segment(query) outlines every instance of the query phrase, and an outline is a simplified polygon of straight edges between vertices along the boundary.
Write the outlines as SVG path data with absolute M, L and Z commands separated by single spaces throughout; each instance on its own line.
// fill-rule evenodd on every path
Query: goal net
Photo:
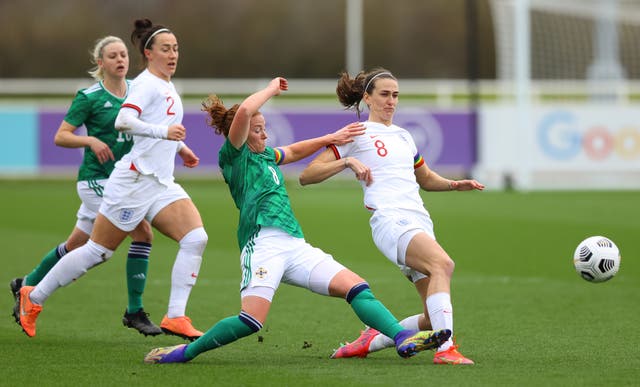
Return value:
M 494 25 L 496 44 L 498 78 L 502 80 L 513 79 L 515 75 L 517 30 L 515 14 L 517 7 L 524 3 L 529 15 L 530 25 L 530 49 L 531 79 L 536 80 L 585 80 L 596 77 L 604 79 L 619 78 L 640 79 L 640 2 L 636 0 L 490 0 Z

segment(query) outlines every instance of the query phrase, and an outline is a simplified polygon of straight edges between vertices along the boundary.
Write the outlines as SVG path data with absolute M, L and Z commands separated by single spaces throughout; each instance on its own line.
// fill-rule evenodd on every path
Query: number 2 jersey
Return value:
M 353 142 L 339 146 L 333 145 L 328 147 L 333 150 L 336 159 L 347 157 L 354 157 L 370 168 L 373 179 L 373 184 L 367 186 L 361 181 L 364 192 L 364 205 L 368 210 L 393 209 L 406 209 L 426 213 L 422 199 L 419 193 L 420 188 L 413 171 L 425 162 L 419 153 L 411 135 L 408 131 L 395 125 L 386 126 L 382 123 L 365 122 L 366 130 L 363 135 L 355 137 Z
M 141 121 L 152 124 L 168 126 L 181 123 L 183 116 L 183 106 L 180 98 L 172 82 L 164 80 L 154 75 L 147 68 L 133 80 L 131 90 L 122 107 L 136 110 Z M 173 173 L 175 166 L 175 157 L 181 142 L 176 141 L 133 135 L 133 146 L 130 152 L 122 158 L 120 162 L 116 164 L 117 168 L 129 169 L 132 163 L 138 172 L 145 175 L 155 175 L 162 184 L 167 186 L 174 181 Z
M 88 136 L 96 137 L 109 146 L 116 160 L 109 160 L 104 163 L 100 163 L 95 153 L 91 151 L 90 147 L 85 147 L 83 161 L 79 168 L 77 181 L 87 181 L 107 179 L 111 173 L 117 161 L 130 151 L 133 144 L 132 138 L 116 130 L 114 126 L 116 117 L 125 98 L 119 98 L 108 91 L 100 81 L 85 89 L 79 90 L 65 116 L 64 121 L 76 127 L 85 126 Z M 126 86 L 129 90 L 129 80 Z

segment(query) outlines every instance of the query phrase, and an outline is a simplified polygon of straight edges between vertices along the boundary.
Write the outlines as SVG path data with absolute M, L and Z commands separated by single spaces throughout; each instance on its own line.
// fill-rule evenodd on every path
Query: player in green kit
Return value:
M 115 162 L 131 150 L 133 143 L 132 136 L 116 130 L 113 123 L 128 92 L 129 84 L 126 78 L 129 65 L 128 51 L 123 41 L 119 37 L 107 36 L 97 41 L 93 50 L 93 61 L 96 66 L 90 73 L 97 82 L 88 88 L 78 91 L 55 136 L 56 145 L 69 148 L 85 148 L 83 159 L 78 172 L 77 181 L 77 190 L 82 203 L 77 213 L 77 221 L 73 230 L 66 241 L 61 243 L 46 254 L 36 268 L 23 278 L 16 278 L 11 281 L 10 288 L 17 302 L 12 313 L 19 324 L 19 312 L 18 294 L 22 286 L 35 286 L 65 254 L 85 244 L 88 240 L 101 203 L 104 184 L 114 168 Z M 144 291 L 153 234 L 149 223 L 144 220 L 130 235 L 133 240 L 129 249 L 126 267 L 127 275 L 128 305 L 123 318 L 123 325 L 134 328 L 144 335 L 157 335 L 162 333 L 161 329 L 149 320 L 142 303 L 142 295 Z M 86 127 L 87 135 L 78 135 L 74 132 L 82 125 Z
M 287 80 L 275 77 L 266 88 L 251 95 L 240 104 L 227 110 L 219 99 L 213 95 L 203 104 L 217 133 L 227 137 L 219 153 L 219 164 L 236 206 L 240 210 L 237 236 L 241 254 L 241 309 L 239 314 L 219 321 L 202 336 L 189 344 L 154 349 L 144 357 L 146 363 L 181 363 L 189 361 L 202 353 L 230 343 L 259 331 L 265 322 L 274 294 L 281 282 L 308 289 L 317 294 L 344 298 L 363 323 L 377 328 L 394 339 L 397 353 L 402 357 L 410 357 L 421 351 L 437 347 L 449 338 L 450 330 L 430 331 L 405 330 L 394 316 L 374 296 L 365 280 L 336 261 L 328 254 L 306 242 L 299 224 L 293 213 L 282 174 L 278 165 L 297 161 L 330 144 L 344 144 L 353 141 L 353 137 L 363 134 L 364 128 L 361 123 L 352 123 L 334 133 L 276 148 L 266 147 L 266 122 L 259 109 L 265 102 L 288 88 Z

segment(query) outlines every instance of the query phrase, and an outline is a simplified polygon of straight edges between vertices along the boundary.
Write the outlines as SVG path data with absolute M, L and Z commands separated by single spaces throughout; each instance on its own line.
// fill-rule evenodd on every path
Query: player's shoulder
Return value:
M 145 84 L 148 84 L 153 81 L 154 78 L 147 68 L 143 71 L 134 78 L 130 83 L 133 87 L 138 87 Z
M 152 74 L 148 70 L 145 70 L 133 79 L 130 84 L 131 91 L 137 95 L 141 95 L 156 94 L 160 90 L 164 89 L 163 81 L 159 78 Z
M 243 147 L 246 147 L 246 142 L 240 149 L 236 149 L 231 143 L 227 137 L 224 141 L 218 152 L 220 157 L 226 156 L 233 157 L 234 157 L 241 153 L 243 149 Z
M 266 146 L 264 152 L 263 150 L 262 155 L 275 160 L 282 156 L 281 150 L 276 151 L 276 149 L 272 147 L 268 146 Z
M 78 93 L 80 94 L 80 93 L 87 96 L 94 95 L 97 93 L 101 93 L 104 92 L 104 89 L 101 83 L 102 82 L 97 82 L 84 89 L 80 89 Z

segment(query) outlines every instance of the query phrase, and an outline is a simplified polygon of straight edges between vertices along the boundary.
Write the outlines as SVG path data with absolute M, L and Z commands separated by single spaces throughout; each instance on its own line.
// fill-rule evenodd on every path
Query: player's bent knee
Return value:
M 208 241 L 208 236 L 206 232 L 203 227 L 199 227 L 192 230 L 185 235 L 179 242 L 181 249 L 189 250 L 195 254 L 195 255 L 202 256 L 203 253 Z
M 441 264 L 442 268 L 442 269 L 448 276 L 452 275 L 455 268 L 455 262 L 451 259 L 448 257 L 446 257 Z
M 455 262 L 448 257 L 443 258 L 438 260 L 434 262 L 432 262 L 430 270 L 430 276 L 437 276 L 441 275 L 451 277 L 455 267 Z
M 112 251 L 98 244 L 90 239 L 85 245 L 79 248 L 73 253 L 68 255 L 64 263 L 59 265 L 58 270 L 52 270 L 51 274 L 61 286 L 66 286 L 82 276 L 90 269 L 108 260 L 113 255 Z
M 113 251 L 99 244 L 89 240 L 86 244 L 87 248 L 89 251 L 89 256 L 91 257 L 88 261 L 93 263 L 91 267 L 106 261 L 113 255 Z

